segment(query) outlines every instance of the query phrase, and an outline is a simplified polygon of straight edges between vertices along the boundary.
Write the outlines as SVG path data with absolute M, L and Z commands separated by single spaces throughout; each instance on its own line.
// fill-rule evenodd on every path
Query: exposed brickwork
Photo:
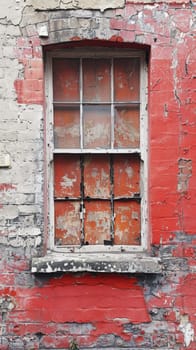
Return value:
M 17 42 L 16 56 L 21 64 L 23 65 L 24 69 L 24 78 L 15 80 L 14 84 L 17 94 L 18 103 L 35 104 L 43 104 L 43 69 L 42 50 L 40 44 L 40 40 L 37 38 L 33 38 L 29 40 L 23 38 L 19 38 Z
M 194 36 L 195 10 L 191 2 L 139 3 L 126 2 L 124 7 L 100 11 L 96 9 L 60 9 L 45 11 L 36 11 L 34 7 L 21 1 L 2 0 L 0 6 L 0 36 L 1 40 L 0 55 L 0 153 L 10 155 L 12 167 L 0 168 L 0 350 L 67 349 L 74 338 L 80 349 L 109 350 L 119 349 L 158 350 L 196 350 L 196 262 L 196 226 L 195 222 L 196 202 L 196 138 L 195 91 L 196 53 Z M 111 46 L 117 43 L 134 43 L 150 47 L 149 64 L 149 220 L 149 228 L 153 254 L 161 257 L 164 267 L 163 275 L 120 276 L 113 274 L 87 274 L 75 275 L 58 273 L 50 276 L 36 276 L 30 273 L 31 257 L 43 254 L 48 221 L 44 216 L 45 193 L 44 188 L 44 125 L 43 50 L 47 45 L 93 39 L 109 41 Z M 49 34 L 40 38 L 38 33 L 43 26 Z
M 179 169 L 178 180 L 179 178 L 178 188 L 179 192 L 187 192 L 188 190 L 188 186 L 190 177 L 192 176 L 192 161 L 188 159 L 179 159 L 178 164 Z

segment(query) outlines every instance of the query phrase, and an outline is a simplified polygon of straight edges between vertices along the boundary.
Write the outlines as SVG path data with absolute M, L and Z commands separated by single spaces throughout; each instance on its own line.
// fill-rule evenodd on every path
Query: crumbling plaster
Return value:
M 1 331 L 0 347 L 4 350 L 45 349 L 68 349 L 73 336 L 82 349 L 128 349 L 195 350 L 196 271 L 195 258 L 196 249 L 195 210 L 195 125 L 194 95 L 195 83 L 195 55 L 193 34 L 195 10 L 189 0 L 163 3 L 126 1 L 126 7 L 121 7 L 119 2 L 116 10 L 111 9 L 111 1 L 98 2 L 100 7 L 92 11 L 93 1 L 83 2 L 47 1 L 37 2 L 51 6 L 50 11 L 36 7 L 36 2 L 21 0 L 0 0 L 0 69 L 1 89 L 0 94 L 1 154 L 10 155 L 11 167 L 0 169 L 0 293 Z M 93 263 L 88 264 L 89 274 L 83 273 L 87 266 L 76 266 L 76 274 L 62 272 L 63 261 L 48 263 L 46 258 L 38 259 L 43 254 L 44 220 L 43 210 L 44 204 L 43 192 L 44 156 L 43 130 L 42 49 L 44 45 L 87 38 L 141 43 L 151 46 L 151 59 L 149 93 L 151 98 L 150 111 L 151 150 L 150 159 L 151 171 L 150 195 L 153 257 L 160 256 L 164 269 L 159 271 L 153 276 L 146 271 L 142 274 L 138 260 L 124 271 L 125 275 L 111 274 L 113 268 L 107 269 L 102 261 L 99 269 L 109 273 L 95 273 Z M 39 29 L 42 25 L 48 28 L 48 37 L 38 38 Z M 34 271 L 48 272 L 41 275 L 29 272 L 33 256 Z M 75 3 L 76 7 L 67 8 Z
M 28 0 L 27 4 L 28 4 L 32 5 L 35 9 L 40 10 L 62 9 L 92 9 L 90 10 L 97 9 L 103 11 L 109 8 L 120 8 L 124 6 L 125 4 L 125 0 L 109 0 L 111 1 L 103 0 L 98 0 L 100 1 L 94 0 L 52 0 L 46 1 L 41 2 L 40 0 Z

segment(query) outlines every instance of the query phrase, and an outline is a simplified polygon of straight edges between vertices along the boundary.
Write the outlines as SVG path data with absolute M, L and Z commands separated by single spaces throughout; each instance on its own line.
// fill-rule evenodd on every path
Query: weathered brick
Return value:
M 8 168 L 0 168 L 0 282 L 1 350 L 62 349 L 69 348 L 72 341 L 80 348 L 99 350 L 130 349 L 195 350 L 196 313 L 195 282 L 196 265 L 195 261 L 196 245 L 195 213 L 196 207 L 195 84 L 195 72 L 194 9 L 188 0 L 173 2 L 169 0 L 164 2 L 156 1 L 82 1 L 50 0 L 44 3 L 36 0 L 21 1 L 11 0 L 1 0 L 0 9 L 0 86 L 0 154 L 9 154 L 11 162 Z M 65 44 L 70 41 L 81 47 L 83 39 L 91 51 L 95 44 L 110 46 L 148 48 L 148 78 L 149 178 L 148 202 L 149 208 L 149 236 L 153 254 L 160 257 L 164 268 L 163 274 L 156 276 L 151 275 L 129 276 L 113 274 L 56 274 L 47 276 L 30 274 L 31 257 L 43 255 L 46 250 L 48 220 L 47 187 L 46 150 L 48 146 L 44 146 L 47 116 L 44 101 L 44 68 L 45 52 L 52 49 L 52 44 Z M 91 182 L 92 169 L 88 169 L 87 183 L 92 191 L 98 191 L 97 183 Z M 44 25 L 48 30 L 48 36 L 39 38 L 39 30 Z M 89 239 L 95 239 L 98 230 L 92 230 Z M 122 175 L 118 174 L 119 178 L 127 191 Z M 72 171 L 76 176 L 76 166 Z

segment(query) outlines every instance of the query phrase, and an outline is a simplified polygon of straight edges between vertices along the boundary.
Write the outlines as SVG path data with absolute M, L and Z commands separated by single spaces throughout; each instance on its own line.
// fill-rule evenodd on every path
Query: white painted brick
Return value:
M 18 217 L 19 213 L 19 211 L 17 207 L 18 206 L 12 205 L 7 205 L 0 208 L 0 223 L 1 221 L 1 220 L 8 219 L 13 219 L 17 217 Z
M 16 25 L 20 23 L 22 12 L 22 6 L 25 5 L 21 3 L 23 2 L 18 3 L 17 4 L 15 0 L 1 0 L 1 5 L 0 18 L 7 18 L 8 21 L 11 21 L 12 24 Z
M 35 205 L 19 205 L 18 207 L 19 213 L 19 215 L 26 215 L 35 213 L 39 213 L 41 209 L 37 204 L 37 206 Z
M 35 9 L 42 9 L 40 10 L 49 9 L 59 9 L 57 8 L 66 9 L 78 9 L 76 8 L 85 9 L 97 9 L 103 11 L 106 9 L 111 8 L 116 8 L 123 7 L 125 3 L 125 0 L 109 0 L 111 1 L 105 0 L 98 0 L 100 1 L 94 0 L 72 0 L 74 1 L 66 0 L 50 0 L 46 1 L 34 0 L 28 0 L 28 4 L 32 5 Z

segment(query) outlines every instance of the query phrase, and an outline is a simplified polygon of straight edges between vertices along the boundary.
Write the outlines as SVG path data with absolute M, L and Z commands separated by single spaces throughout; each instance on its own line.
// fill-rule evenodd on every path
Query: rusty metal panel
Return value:
M 83 96 L 84 102 L 110 102 L 111 98 L 111 89 L 110 66 L 110 60 L 104 59 L 83 59 Z
M 141 238 L 140 229 L 141 224 L 140 213 L 140 205 L 138 202 L 128 201 L 115 201 L 114 204 L 114 218 L 115 216 L 114 225 L 114 244 L 119 245 L 139 245 L 140 243 Z
M 68 59 L 57 58 L 53 59 L 53 91 L 54 101 L 68 102 L 79 101 L 80 94 L 79 83 L 79 66 L 80 62 L 79 59 Z
M 114 100 L 117 102 L 123 102 L 138 101 L 139 99 L 139 81 L 140 76 L 139 72 L 140 68 L 140 62 L 138 58 L 120 58 L 118 59 L 114 59 Z
M 114 126 L 114 147 L 117 148 L 133 148 L 131 147 L 139 148 L 140 144 L 140 116 L 139 109 L 137 106 L 133 106 L 129 107 L 125 106 L 127 107 L 116 107 L 115 109 Z
M 80 163 L 80 156 L 78 155 L 55 155 L 54 162 L 54 194 L 56 198 L 66 198 L 64 197 L 79 198 L 80 196 L 80 184 L 81 180 Z
M 104 244 L 104 240 L 110 240 L 111 238 L 110 234 L 111 228 L 111 213 L 110 202 L 108 201 L 100 201 L 96 200 L 98 201 L 91 201 L 85 202 L 85 211 L 84 224 L 85 238 L 85 242 L 89 244 Z
M 75 245 L 80 244 L 81 232 L 80 208 L 80 203 L 76 201 L 55 201 L 54 205 L 55 213 L 55 241 L 57 245 Z
M 84 195 L 85 197 L 96 198 L 110 198 L 111 191 L 110 172 L 110 160 L 108 155 L 87 155 L 84 159 Z
M 79 148 L 80 146 L 80 112 L 79 108 L 75 107 L 68 107 L 70 108 L 62 109 L 54 109 L 54 144 L 55 148 Z
M 109 148 L 110 146 L 111 135 L 110 112 L 110 107 L 105 105 L 100 106 L 96 105 L 87 105 L 89 106 L 84 106 L 84 113 L 83 117 L 84 119 L 83 123 L 84 133 L 84 147 L 87 148 Z
M 123 198 L 127 198 L 132 196 L 137 193 L 137 194 L 140 193 L 140 161 L 139 157 L 136 157 L 132 155 L 115 155 L 113 156 L 114 190 L 114 198 L 123 197 Z

